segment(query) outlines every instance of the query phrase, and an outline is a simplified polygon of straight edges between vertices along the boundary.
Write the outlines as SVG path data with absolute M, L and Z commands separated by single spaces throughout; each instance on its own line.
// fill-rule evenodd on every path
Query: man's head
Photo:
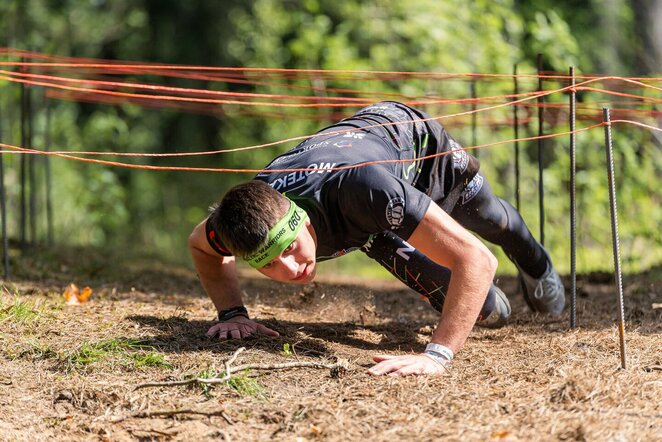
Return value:
M 234 187 L 228 191 L 210 216 L 210 224 L 218 234 L 223 244 L 236 256 L 242 257 L 253 267 L 270 278 L 285 282 L 306 283 L 312 281 L 315 275 L 315 261 L 316 241 L 312 227 L 306 213 L 287 198 L 280 194 L 264 182 L 254 180 Z

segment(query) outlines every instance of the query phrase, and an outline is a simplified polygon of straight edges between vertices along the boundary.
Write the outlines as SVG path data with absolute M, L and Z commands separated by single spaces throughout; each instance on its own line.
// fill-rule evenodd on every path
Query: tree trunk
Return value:
M 662 27 L 656 25 L 662 15 L 662 0 L 631 0 L 634 16 L 635 32 L 641 42 L 641 50 L 636 58 L 636 65 L 637 74 L 645 75 L 662 73 Z

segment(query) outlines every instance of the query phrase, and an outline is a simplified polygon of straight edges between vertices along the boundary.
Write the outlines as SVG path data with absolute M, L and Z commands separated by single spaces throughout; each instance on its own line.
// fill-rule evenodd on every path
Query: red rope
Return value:
M 208 155 L 260 149 L 273 146 L 313 138 L 341 134 L 373 128 L 421 122 L 436 121 L 496 109 L 522 102 L 535 99 L 539 96 L 546 96 L 557 92 L 561 92 L 569 88 L 569 86 L 561 89 L 530 93 L 530 96 L 517 100 L 495 105 L 448 115 L 387 123 L 377 124 L 365 126 L 361 128 L 346 129 L 318 134 L 312 134 L 294 137 L 267 143 L 230 149 L 198 152 L 170 153 L 138 153 L 116 152 L 78 152 L 77 155 L 99 155 L 132 156 L 171 157 L 203 155 Z M 64 154 L 68 152 L 55 152 L 60 154 Z
M 294 104 L 214 99 L 207 99 L 191 97 L 182 97 L 163 95 L 152 95 L 113 91 L 104 89 L 94 89 L 62 85 L 55 83 L 46 83 L 38 81 L 25 80 L 13 77 L 19 76 L 26 78 L 46 78 L 52 81 L 73 82 L 88 84 L 101 84 L 121 87 L 145 89 L 157 91 L 162 90 L 173 91 L 182 93 L 187 92 L 193 92 L 197 94 L 268 98 L 295 98 L 307 100 L 318 100 L 322 97 L 277 95 L 271 94 L 240 93 L 169 87 L 156 85 L 76 79 L 20 73 L 0 70 L 0 78 L 6 79 L 7 81 L 86 93 L 91 94 L 112 95 L 122 97 L 155 100 L 187 101 L 214 104 L 238 104 L 258 106 L 291 107 L 309 107 L 313 108 L 322 107 L 362 107 L 375 102 L 364 99 L 345 97 L 326 97 L 326 99 L 347 102 L 334 104 L 325 103 L 305 104 L 298 103 Z M 451 99 L 431 98 L 406 101 L 410 104 L 417 105 L 470 104 L 509 98 L 538 96 L 539 92 L 525 92 L 517 94 L 508 94 L 476 98 Z
M 258 173 L 311 172 L 310 168 L 272 169 L 268 170 L 258 169 L 214 168 L 171 166 L 161 166 L 143 165 L 96 159 L 86 158 L 54 151 L 42 151 L 35 149 L 31 149 L 0 143 L 0 147 L 14 151 L 15 152 L 0 151 L 0 154 L 16 153 L 25 154 L 48 155 L 82 162 L 137 169 L 171 171 L 215 172 L 226 173 Z M 461 148 L 411 159 L 381 160 L 372 161 L 351 165 L 316 169 L 316 171 L 337 171 L 354 169 L 371 165 L 393 163 L 406 163 L 424 160 L 451 154 L 456 151 L 486 148 L 501 144 L 512 143 L 516 141 L 528 141 L 540 139 L 546 139 L 569 135 L 572 131 L 567 132 L 493 142 L 475 146 Z M 606 123 L 599 123 L 591 126 L 575 130 L 574 133 L 578 133 L 593 129 L 604 125 Z
M 10 48 L 0 48 L 0 54 L 33 59 L 67 61 L 58 63 L 46 62 L 0 62 L 0 66 L 20 66 L 74 68 L 78 70 L 84 67 L 96 69 L 111 68 L 108 72 L 115 73 L 123 69 L 131 70 L 127 73 L 139 73 L 143 70 L 154 70 L 160 72 L 164 70 L 185 71 L 223 72 L 227 74 L 252 73 L 262 76 L 266 73 L 293 74 L 348 74 L 417 77 L 425 78 L 434 77 L 442 79 L 463 78 L 474 79 L 478 78 L 485 79 L 510 79 L 515 78 L 537 80 L 541 78 L 548 80 L 558 80 L 567 81 L 571 79 L 570 75 L 546 71 L 539 74 L 504 74 L 482 73 L 450 73 L 428 72 L 398 71 L 342 70 L 269 68 L 241 67 L 217 67 L 188 65 L 173 65 L 156 63 L 134 62 L 88 58 L 80 58 L 56 56 Z M 575 79 L 587 80 L 617 77 L 606 77 L 596 74 L 585 74 L 583 75 L 575 75 Z M 618 77 L 632 80 L 658 82 L 662 81 L 662 77 Z

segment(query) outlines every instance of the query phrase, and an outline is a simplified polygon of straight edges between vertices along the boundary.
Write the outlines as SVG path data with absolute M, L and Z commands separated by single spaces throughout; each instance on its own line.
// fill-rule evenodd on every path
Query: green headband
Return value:
M 295 239 L 308 218 L 307 213 L 290 200 L 290 206 L 287 212 L 269 231 L 267 239 L 259 249 L 244 258 L 251 267 L 258 269 L 263 267 L 281 254 Z

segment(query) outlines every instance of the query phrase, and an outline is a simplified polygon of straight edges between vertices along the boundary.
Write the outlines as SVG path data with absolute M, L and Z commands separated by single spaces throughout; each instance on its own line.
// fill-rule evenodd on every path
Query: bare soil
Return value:
M 131 261 L 76 252 L 63 256 L 14 258 L 14 278 L 2 282 L 0 314 L 0 440 L 20 441 L 109 440 L 171 441 L 212 440 L 326 440 L 330 441 L 455 440 L 507 441 L 526 440 L 654 441 L 662 437 L 662 268 L 624 278 L 628 369 L 620 370 L 617 296 L 611 275 L 594 274 L 579 277 L 578 329 L 568 330 L 569 314 L 556 319 L 529 313 L 512 278 L 501 278 L 499 284 L 510 297 L 515 311 L 510 325 L 498 330 L 475 329 L 445 377 L 370 377 L 366 371 L 375 353 L 402 354 L 425 349 L 438 315 L 414 293 L 397 282 L 369 282 L 329 277 L 305 287 L 280 285 L 248 273 L 244 279 L 245 300 L 252 315 L 280 332 L 281 337 L 222 342 L 205 338 L 215 314 L 191 269 L 170 267 L 146 260 Z M 347 371 L 308 368 L 238 372 L 228 384 L 134 388 L 144 382 L 177 381 L 191 377 L 223 375 L 225 362 L 241 346 L 246 347 L 233 365 L 249 363 L 272 364 L 308 361 L 348 363 Z M 91 301 L 78 306 L 66 305 L 61 293 L 70 282 L 93 287 Z

